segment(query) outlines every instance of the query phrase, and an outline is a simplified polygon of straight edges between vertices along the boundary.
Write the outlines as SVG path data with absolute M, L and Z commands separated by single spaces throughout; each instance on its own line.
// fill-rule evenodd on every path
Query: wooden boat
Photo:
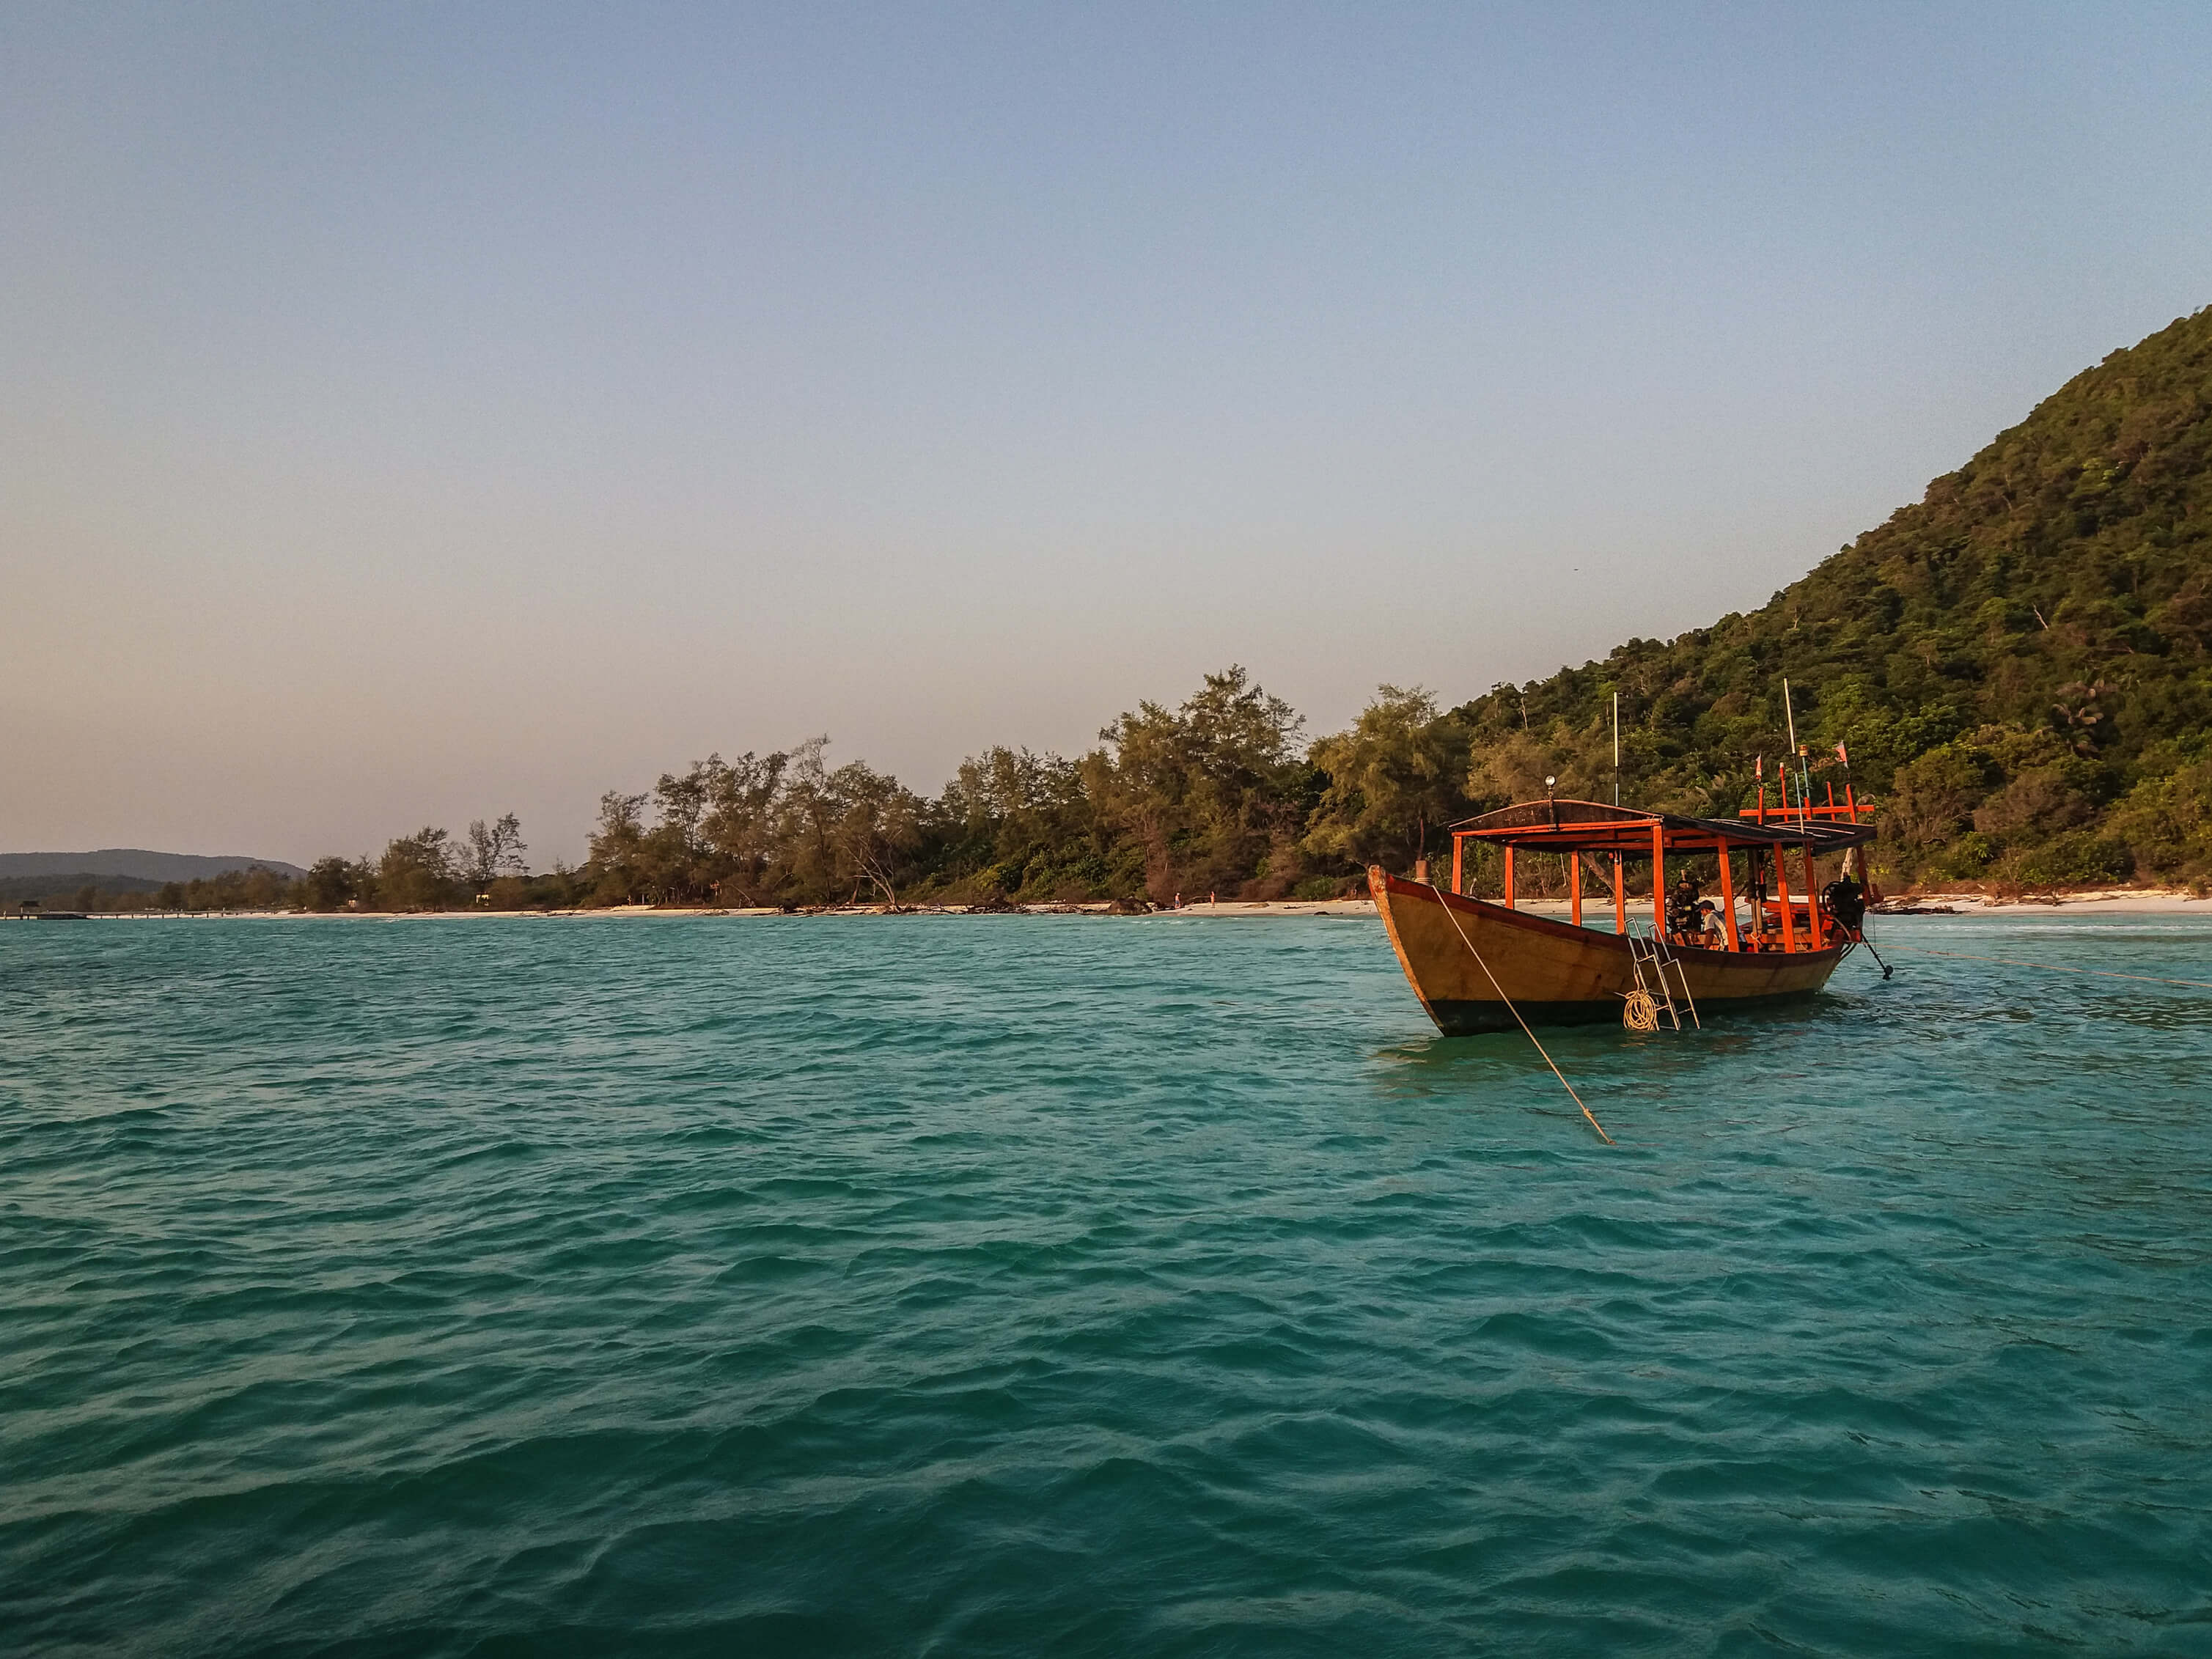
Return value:
M 1856 932 L 1828 915 L 1818 878 L 1820 858 L 1845 855 L 1874 838 L 1875 826 L 1859 821 L 1859 808 L 1790 808 L 1784 818 L 1761 811 L 1759 822 L 1700 819 L 1561 799 L 1514 805 L 1454 825 L 1451 889 L 1370 868 L 1370 884 L 1401 964 L 1426 1012 L 1447 1036 L 1620 1018 L 1638 988 L 1693 1006 L 1697 1016 L 1814 995 L 1856 942 Z M 1717 860 L 1723 927 L 1718 935 L 1668 930 L 1666 867 L 1668 857 Z M 1515 902 L 1515 856 L 1535 851 L 1565 859 L 1571 917 L 1565 923 L 1522 912 Z M 1494 844 L 1503 850 L 1503 896 L 1496 902 L 1462 895 L 1464 854 L 1468 842 Z M 1648 861 L 1654 870 L 1650 921 L 1631 929 L 1624 868 Z M 1611 932 L 1583 926 L 1583 875 L 1593 863 L 1611 901 Z M 1743 919 L 1737 915 L 1735 865 L 1743 859 L 1750 906 Z M 1791 897 L 1788 854 L 1796 852 L 1807 899 Z

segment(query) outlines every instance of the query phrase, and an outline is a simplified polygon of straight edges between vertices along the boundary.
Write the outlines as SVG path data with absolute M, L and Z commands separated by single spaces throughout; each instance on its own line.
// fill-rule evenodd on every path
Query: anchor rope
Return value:
M 1608 1146 L 1617 1144 L 1603 1127 L 1561 1072 L 1500 985 L 1454 913 L 1444 901 L 1440 890 L 1431 882 L 1431 891 L 1437 894 L 1438 903 L 1498 995 L 1543 1059 L 1594 1128 Z
M 1888 948 L 1893 951 L 1996 963 L 2039 969 L 2211 989 L 2212 982 L 2157 976 L 2136 975 L 2009 958 L 2002 958 L 1938 951 L 1892 943 Z

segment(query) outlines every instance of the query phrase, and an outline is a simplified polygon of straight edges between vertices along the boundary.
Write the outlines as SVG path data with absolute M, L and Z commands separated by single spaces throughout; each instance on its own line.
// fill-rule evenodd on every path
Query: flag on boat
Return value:
M 1838 759 L 1846 766 L 1850 765 L 1847 751 L 1844 743 L 1839 741 L 1836 746 L 1836 750 Z

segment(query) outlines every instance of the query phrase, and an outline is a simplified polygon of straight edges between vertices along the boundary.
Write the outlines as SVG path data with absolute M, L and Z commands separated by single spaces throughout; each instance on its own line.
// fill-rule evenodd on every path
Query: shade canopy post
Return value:
M 1451 891 L 1455 895 L 1464 895 L 1463 875 L 1463 857 L 1466 838 L 1464 835 L 1455 833 L 1452 838 Z
M 1818 896 L 1817 876 L 1813 849 L 1808 842 L 1803 851 L 1803 864 L 1808 899 L 1810 949 L 1819 950 L 1824 946 L 1823 925 Z
M 1665 931 L 1665 894 L 1664 874 L 1665 838 L 1663 825 L 1655 819 L 1651 831 L 1652 860 L 1653 927 L 1655 937 L 1663 937 Z
M 1778 843 L 1773 850 L 1778 895 L 1781 913 L 1784 951 L 1794 952 L 1798 949 L 1792 904 L 1789 890 L 1784 848 Z
M 1503 902 L 1508 908 L 1516 908 L 1515 860 L 1515 850 L 1512 845 L 1507 843 L 1503 849 Z
M 1570 852 L 1567 855 L 1570 869 L 1571 921 L 1575 927 L 1581 927 L 1583 921 L 1583 884 L 1582 858 L 1579 853 Z
M 1623 855 L 1617 852 L 1613 854 L 1611 875 L 1617 934 L 1625 935 L 1627 931 Z
M 1730 951 L 1739 951 L 1742 949 L 1735 913 L 1732 877 L 1732 854 L 1729 842 L 1717 842 L 1719 861 L 1719 873 L 1727 945 Z

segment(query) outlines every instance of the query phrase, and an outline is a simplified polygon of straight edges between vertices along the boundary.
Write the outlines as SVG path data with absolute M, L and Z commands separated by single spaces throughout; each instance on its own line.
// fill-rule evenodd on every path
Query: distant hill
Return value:
M 131 878 L 155 884 L 210 878 L 226 872 L 258 866 L 290 879 L 307 873 L 298 866 L 280 860 L 240 856 L 185 854 L 128 848 L 112 848 L 79 853 L 0 853 L 0 878 Z
M 1844 782 L 1834 745 L 1846 744 L 1856 789 L 1885 800 L 1878 863 L 1897 878 L 2038 886 L 2146 877 L 2212 884 L 2212 308 L 2186 317 L 2076 376 L 1954 472 L 1758 609 L 1665 641 L 1632 640 L 1607 658 L 1521 686 L 1503 685 L 1455 712 L 1474 728 L 1478 795 L 1528 799 L 1556 775 L 1560 793 L 1612 798 L 1611 697 L 1620 693 L 1626 801 L 1700 812 L 1729 812 L 1753 799 L 1759 756 L 1772 801 L 1776 763 L 1789 746 L 1782 679 L 1790 679 L 1798 738 L 1810 748 L 1815 794 Z

